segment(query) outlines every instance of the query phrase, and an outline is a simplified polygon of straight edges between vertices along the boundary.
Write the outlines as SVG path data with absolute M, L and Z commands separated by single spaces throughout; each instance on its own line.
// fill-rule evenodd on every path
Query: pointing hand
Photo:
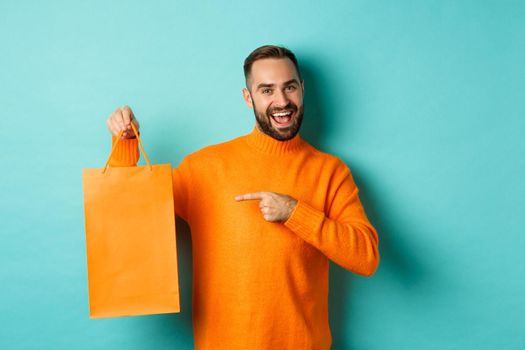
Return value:
M 284 222 L 289 218 L 297 203 L 297 200 L 287 195 L 271 192 L 257 192 L 253 193 L 250 193 L 239 195 L 235 197 L 235 201 L 254 200 L 259 200 L 259 206 L 265 220 L 272 222 Z

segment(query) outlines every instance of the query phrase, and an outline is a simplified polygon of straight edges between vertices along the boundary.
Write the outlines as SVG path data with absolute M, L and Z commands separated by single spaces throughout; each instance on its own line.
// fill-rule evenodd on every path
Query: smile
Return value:
M 290 125 L 291 125 L 293 112 L 291 111 L 285 111 L 283 112 L 279 112 L 273 113 L 270 115 L 272 120 L 273 120 L 275 125 L 279 127 L 286 127 Z

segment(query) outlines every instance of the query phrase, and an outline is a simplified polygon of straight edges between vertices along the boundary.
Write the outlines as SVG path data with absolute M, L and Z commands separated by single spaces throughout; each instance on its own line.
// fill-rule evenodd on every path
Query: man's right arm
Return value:
M 117 141 L 118 134 L 123 130 L 123 134 L 116 147 L 109 164 L 110 167 L 117 167 L 136 166 L 140 157 L 138 145 L 138 140 L 135 136 L 130 123 L 133 122 L 140 137 L 139 124 L 132 111 L 127 105 L 114 111 L 106 121 L 108 128 L 112 135 L 112 148 Z M 188 222 L 188 215 L 189 195 L 188 190 L 190 187 L 189 183 L 191 178 L 191 173 L 188 160 L 184 159 L 178 167 L 173 169 L 172 176 L 175 213 Z

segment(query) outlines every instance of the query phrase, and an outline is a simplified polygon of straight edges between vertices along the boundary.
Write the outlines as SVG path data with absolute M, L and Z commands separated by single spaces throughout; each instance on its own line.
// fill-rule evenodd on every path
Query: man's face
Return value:
M 304 86 L 304 82 L 299 80 L 298 74 L 292 61 L 287 58 L 269 58 L 255 61 L 252 66 L 251 72 L 251 76 L 247 83 L 249 89 L 243 88 L 243 95 L 246 102 L 254 111 L 256 119 L 256 125 L 261 131 L 275 139 L 283 141 L 293 138 L 299 131 L 303 117 L 304 111 L 303 102 Z

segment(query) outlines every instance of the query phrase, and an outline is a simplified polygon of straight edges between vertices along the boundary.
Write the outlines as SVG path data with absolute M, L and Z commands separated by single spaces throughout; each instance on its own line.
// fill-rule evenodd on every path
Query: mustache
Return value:
M 267 111 L 268 114 L 270 114 L 287 111 L 291 111 L 295 112 L 298 109 L 296 105 L 291 102 L 289 102 L 286 106 L 282 108 L 278 108 L 272 109 Z

